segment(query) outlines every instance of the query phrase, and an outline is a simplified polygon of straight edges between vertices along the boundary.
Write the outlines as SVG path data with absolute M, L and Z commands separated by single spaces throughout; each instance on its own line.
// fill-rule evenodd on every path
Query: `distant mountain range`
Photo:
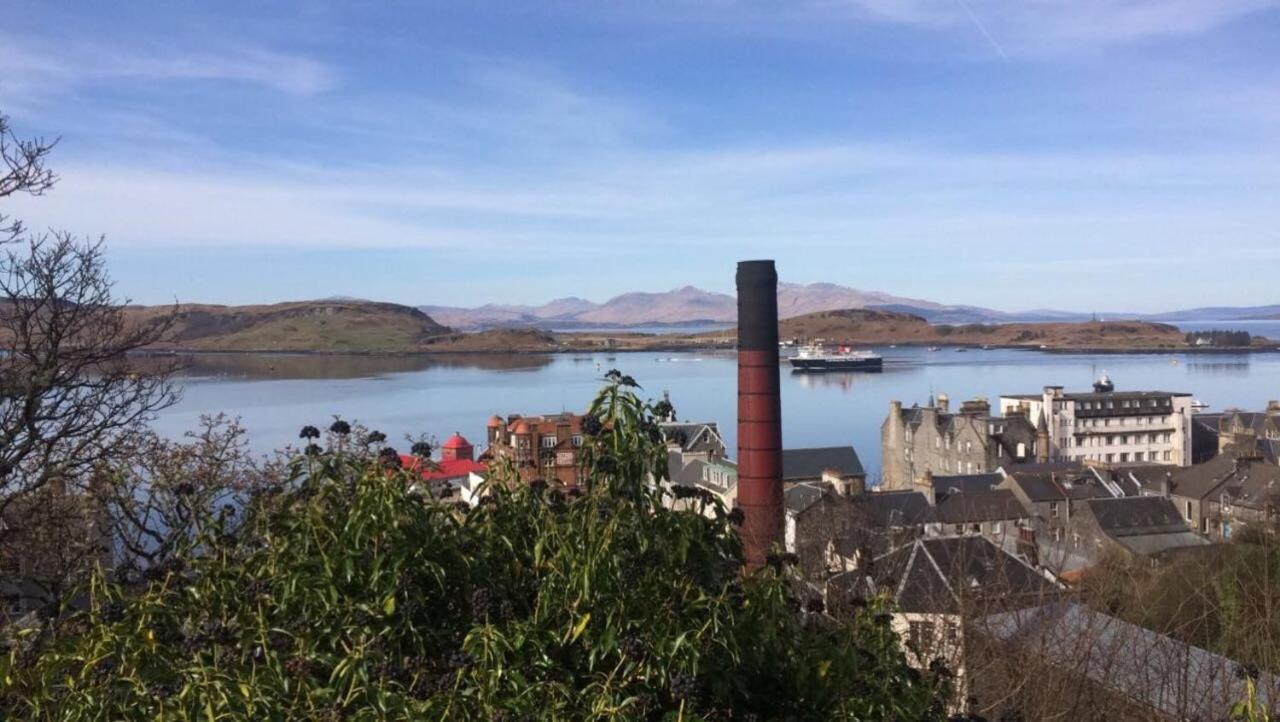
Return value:
M 597 327 L 628 327 L 652 325 L 692 325 L 735 322 L 737 302 L 732 295 L 705 291 L 690 285 L 665 292 L 653 293 L 637 292 L 622 294 L 600 304 L 577 297 L 561 298 L 539 306 L 490 304 L 474 308 L 426 305 L 418 307 L 438 323 L 460 330 L 474 330 L 508 327 L 531 327 L 565 329 Z M 1092 314 L 1041 309 L 1008 312 L 967 305 L 949 305 L 876 291 L 864 291 L 831 283 L 799 284 L 780 283 L 778 297 L 780 318 L 790 318 L 817 312 L 853 309 L 871 309 L 913 314 L 935 324 L 950 324 L 1087 321 L 1095 317 L 1108 320 L 1193 321 L 1230 321 L 1280 319 L 1280 305 L 1245 307 L 1205 307 L 1155 314 L 1111 312 Z

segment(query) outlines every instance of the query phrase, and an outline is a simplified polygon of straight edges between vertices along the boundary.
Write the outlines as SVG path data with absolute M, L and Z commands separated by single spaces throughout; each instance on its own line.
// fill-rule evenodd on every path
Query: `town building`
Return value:
M 1065 547 L 1068 553 L 1079 559 L 1072 566 L 1078 569 L 1093 566 L 1112 554 L 1133 560 L 1156 562 L 1176 552 L 1209 546 L 1210 542 L 1192 530 L 1169 499 L 1157 496 L 1132 496 L 1117 498 L 1090 498 L 1078 505 L 1071 519 Z
M 968 475 L 992 472 L 999 468 L 1035 461 L 1037 457 L 1037 434 L 1025 413 L 1017 408 L 1003 416 L 992 416 L 989 402 L 977 399 L 963 403 L 957 412 L 952 413 L 947 395 L 940 395 L 926 406 L 903 407 L 900 401 L 891 401 L 888 416 L 881 428 L 882 454 L 880 485 L 886 489 L 914 489 L 929 493 L 928 475 Z
M 826 482 L 836 486 L 836 491 L 846 495 L 863 491 L 866 487 L 866 472 L 853 446 L 836 446 L 788 449 L 782 450 L 782 476 L 784 487 L 805 483 Z
M 681 465 L 697 460 L 707 461 L 724 458 L 728 453 L 716 422 L 683 422 L 669 421 L 659 423 L 659 430 L 669 451 L 678 454 Z
M 402 468 L 419 474 L 423 483 L 435 498 L 461 501 L 473 506 L 478 503 L 480 486 L 486 479 L 487 465 L 475 459 L 474 446 L 464 437 L 456 432 L 441 445 L 441 456 L 439 460 L 424 459 L 413 455 L 400 455 Z
M 583 472 L 580 466 L 580 455 L 584 440 L 582 429 L 582 416 L 567 412 L 557 414 L 534 416 L 511 415 L 505 418 L 495 415 L 487 423 L 488 447 L 483 456 L 490 461 L 490 466 L 511 463 L 523 481 L 541 480 L 563 486 L 575 486 L 583 481 Z
M 709 494 L 720 502 L 724 509 L 731 510 L 737 506 L 737 465 L 732 461 L 722 458 L 714 458 L 709 461 L 696 459 L 686 464 L 670 477 L 671 487 L 684 487 L 697 489 Z M 669 507 L 675 509 L 700 508 L 703 514 L 712 518 L 715 513 L 715 506 L 705 504 L 698 506 L 699 501 L 692 497 L 680 498 L 673 495 L 666 501 Z
M 1280 521 L 1280 466 L 1267 462 L 1262 456 L 1230 450 L 1201 464 L 1178 470 L 1164 478 L 1151 480 L 1144 486 L 1143 493 L 1167 497 L 1172 501 L 1182 518 L 1194 529 L 1216 541 L 1228 540 L 1243 527 L 1272 525 Z
M 1194 463 L 1200 463 L 1233 449 L 1251 456 L 1256 455 L 1273 464 L 1280 464 L 1280 400 L 1271 400 L 1264 412 L 1252 412 L 1233 409 L 1213 414 L 1197 414 L 1193 428 Z
M 1016 467 L 1011 471 L 1003 471 L 1005 478 L 999 487 L 1011 491 L 1020 503 L 1030 514 L 1030 525 L 1019 529 L 1021 547 L 1033 563 L 1059 573 L 1076 570 L 1088 565 L 1090 561 L 1075 556 L 1066 542 L 1069 538 L 1068 529 L 1073 515 L 1081 503 L 1090 499 L 1108 499 L 1139 495 L 1141 486 L 1127 476 L 1114 474 L 1110 471 L 1073 462 L 1054 462 Z
M 1009 553 L 1029 556 L 1021 546 L 1027 543 L 1022 532 L 1031 528 L 1031 513 L 1010 489 L 989 489 L 951 493 L 935 506 L 931 523 L 926 528 L 926 535 L 931 536 L 982 536 Z
M 919 539 L 881 555 L 862 568 L 833 576 L 826 585 L 827 604 L 837 615 L 848 611 L 851 602 L 885 592 L 894 606 L 891 623 L 900 640 L 909 664 L 924 670 L 941 660 L 954 675 L 954 708 L 958 708 L 969 694 L 966 666 L 967 627 L 972 620 L 1021 608 L 1040 605 L 1055 598 L 1060 588 L 1022 560 L 1004 551 L 981 536 L 963 536 Z
M 1187 393 L 1156 391 L 1113 391 L 1110 382 L 1099 381 L 1092 392 L 1067 394 L 1062 386 L 1045 386 L 1042 393 L 1002 396 L 1000 400 L 1001 412 L 1006 415 L 1021 413 L 1036 423 L 1037 437 L 1046 443 L 1037 444 L 1040 461 L 1089 461 L 1107 463 L 1155 463 L 1185 466 L 1192 464 L 1192 425 L 1194 413 L 1191 395 Z
M 932 517 L 932 509 L 919 492 L 862 492 L 856 487 L 843 486 L 829 479 L 822 483 L 796 483 L 784 491 L 784 544 L 786 551 L 798 555 L 802 572 L 810 578 L 819 578 L 825 573 L 852 568 L 868 555 L 882 553 L 904 542 L 921 536 Z M 853 493 L 844 493 L 841 489 L 851 489 Z

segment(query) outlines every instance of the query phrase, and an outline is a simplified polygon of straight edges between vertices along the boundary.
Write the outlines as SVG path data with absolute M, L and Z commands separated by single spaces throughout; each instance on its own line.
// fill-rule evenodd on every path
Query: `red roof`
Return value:
M 449 439 L 445 441 L 442 447 L 444 449 L 458 449 L 473 446 L 462 436 L 456 432 Z
M 450 479 L 466 476 L 471 473 L 484 473 L 488 467 L 483 463 L 464 459 L 444 461 L 431 461 L 429 466 L 424 469 L 422 461 L 419 457 L 410 455 L 401 455 L 400 458 L 404 469 L 418 472 L 424 480 L 428 481 Z
M 489 419 L 488 424 L 489 428 L 501 427 L 504 423 L 503 418 L 497 415 L 494 415 Z

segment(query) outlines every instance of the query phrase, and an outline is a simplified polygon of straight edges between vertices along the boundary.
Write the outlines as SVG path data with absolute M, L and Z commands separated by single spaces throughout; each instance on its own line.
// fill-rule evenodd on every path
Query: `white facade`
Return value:
M 1188 393 L 1152 392 L 1110 392 L 1064 393 L 1062 387 L 1048 386 L 1040 396 L 1024 395 L 1001 397 L 1000 406 L 1003 414 L 1022 409 L 1034 425 L 1043 418 L 1049 441 L 1049 461 L 1093 461 L 1107 463 L 1150 463 L 1189 466 L 1192 460 L 1192 397 Z

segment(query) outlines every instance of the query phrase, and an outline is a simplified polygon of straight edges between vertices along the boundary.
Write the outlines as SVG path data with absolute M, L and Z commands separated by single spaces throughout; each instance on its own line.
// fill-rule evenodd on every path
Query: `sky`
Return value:
M 783 281 L 834 283 L 938 301 L 1004 309 L 1160 311 L 1193 306 L 1280 304 L 1280 0 L 749 0 L 334 3 L 34 2 L 8 0 L 0 24 L 0 108 L 20 134 L 61 138 L 52 162 L 62 181 L 45 197 L 0 200 L 31 226 L 105 237 L 117 291 L 137 302 L 259 303 L 343 295 L 414 304 L 539 303 L 567 295 L 602 300 L 622 292 L 685 286 L 730 292 L 737 259 L 775 258 Z

